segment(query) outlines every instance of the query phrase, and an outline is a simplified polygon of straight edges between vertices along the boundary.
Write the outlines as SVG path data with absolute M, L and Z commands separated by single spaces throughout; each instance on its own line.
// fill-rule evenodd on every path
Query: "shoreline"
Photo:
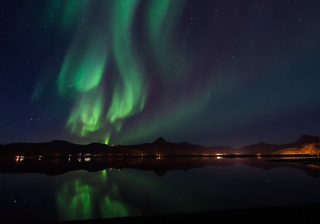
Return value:
M 286 205 L 239 209 L 221 210 L 202 212 L 172 214 L 144 216 L 122 217 L 103 219 L 81 220 L 53 222 L 38 222 L 36 223 L 50 224 L 80 224 L 123 223 L 130 223 L 134 222 L 145 223 L 155 223 L 174 222 L 181 223 L 185 222 L 196 223 L 228 223 L 234 221 L 239 221 L 247 223 L 287 223 L 320 223 L 320 217 L 319 213 L 320 207 L 320 203 L 312 203 L 308 204 Z

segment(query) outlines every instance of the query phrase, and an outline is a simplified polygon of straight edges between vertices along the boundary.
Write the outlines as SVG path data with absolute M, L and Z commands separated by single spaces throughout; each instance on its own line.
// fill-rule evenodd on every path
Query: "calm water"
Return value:
M 175 170 L 167 172 L 162 176 L 153 171 L 129 168 L 115 169 L 110 168 L 92 173 L 85 170 L 72 171 L 61 175 L 49 176 L 45 174 L 28 173 L 20 174 L 0 173 L 0 217 L 10 221 L 43 220 L 41 221 L 85 219 L 157 214 L 189 212 L 252 207 L 261 206 L 319 202 L 320 198 L 320 178 L 315 175 L 311 176 L 307 171 L 318 172 L 319 167 L 315 165 L 301 165 L 289 167 L 279 165 L 271 166 L 269 162 L 254 158 L 250 159 L 225 159 L 221 162 L 203 167 L 186 170 Z

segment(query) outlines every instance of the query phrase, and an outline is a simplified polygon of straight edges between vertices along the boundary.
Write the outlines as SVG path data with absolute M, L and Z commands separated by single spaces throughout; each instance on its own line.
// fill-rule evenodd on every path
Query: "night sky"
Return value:
M 320 0 L 130 0 L 0 0 L 0 144 L 15 142 L 41 142 L 59 139 L 84 144 L 95 142 L 114 144 L 133 144 L 153 141 L 161 136 L 171 142 L 187 142 L 205 145 L 227 145 L 235 147 L 261 142 L 280 144 L 295 141 L 303 134 L 320 135 Z

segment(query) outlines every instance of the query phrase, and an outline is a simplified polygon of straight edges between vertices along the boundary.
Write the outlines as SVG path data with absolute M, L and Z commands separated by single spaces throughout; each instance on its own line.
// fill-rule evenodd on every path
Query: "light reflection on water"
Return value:
M 215 160 L 217 164 L 188 170 L 189 171 L 175 170 L 159 175 L 152 171 L 127 168 L 117 169 L 110 168 L 95 172 L 89 172 L 82 170 L 74 171 L 55 176 L 48 176 L 44 174 L 14 174 L 0 173 L 0 215 L 10 221 L 15 220 L 66 220 L 100 218 L 171 213 L 189 212 L 276 205 L 319 202 L 320 198 L 320 178 L 314 178 L 302 170 L 286 167 L 272 167 L 269 163 L 257 158 L 249 159 L 236 159 L 225 158 Z M 307 168 L 318 170 L 314 166 L 299 164 Z M 81 163 L 90 163 L 84 159 Z M 256 166 L 258 162 L 262 166 Z
M 95 173 L 90 177 L 91 181 L 86 181 L 81 178 L 77 178 L 64 183 L 57 194 L 57 204 L 60 217 L 65 220 L 84 219 L 90 219 L 95 217 L 94 214 L 100 212 L 100 218 L 108 218 L 120 216 L 128 216 L 130 211 L 135 210 L 120 200 L 119 195 L 119 190 L 116 183 L 108 184 L 107 171 L 103 169 L 103 171 Z M 92 181 L 99 183 L 97 184 L 89 183 Z M 140 213 L 136 212 L 131 215 L 137 215 Z M 95 188 L 95 186 L 99 186 L 99 188 Z

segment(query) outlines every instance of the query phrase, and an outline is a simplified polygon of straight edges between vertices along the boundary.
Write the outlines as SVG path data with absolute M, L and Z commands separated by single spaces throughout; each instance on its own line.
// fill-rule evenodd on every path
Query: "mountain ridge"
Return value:
M 246 154 L 250 155 L 257 154 L 290 154 L 291 151 L 294 154 L 303 154 L 303 152 L 312 152 L 315 154 L 320 154 L 320 147 L 313 145 L 311 150 L 309 144 L 316 143 L 320 143 L 320 139 L 318 136 L 302 135 L 297 141 L 290 143 L 279 145 L 262 142 L 255 144 L 244 146 L 238 149 L 228 146 L 212 146 L 208 147 L 200 145 L 197 145 L 186 142 L 176 143 L 168 142 L 161 136 L 152 143 L 145 143 L 133 145 L 123 145 L 111 146 L 95 142 L 85 145 L 76 144 L 63 140 L 52 140 L 51 142 L 33 143 L 10 143 L 6 145 L 0 145 L 0 155 L 4 156 L 21 155 L 32 156 L 36 155 L 53 156 L 77 156 L 87 154 L 91 154 L 103 156 L 119 156 L 132 155 L 136 156 L 141 155 L 156 155 L 160 156 L 165 155 L 205 155 L 228 154 Z M 308 150 L 298 150 L 304 147 L 309 147 Z

